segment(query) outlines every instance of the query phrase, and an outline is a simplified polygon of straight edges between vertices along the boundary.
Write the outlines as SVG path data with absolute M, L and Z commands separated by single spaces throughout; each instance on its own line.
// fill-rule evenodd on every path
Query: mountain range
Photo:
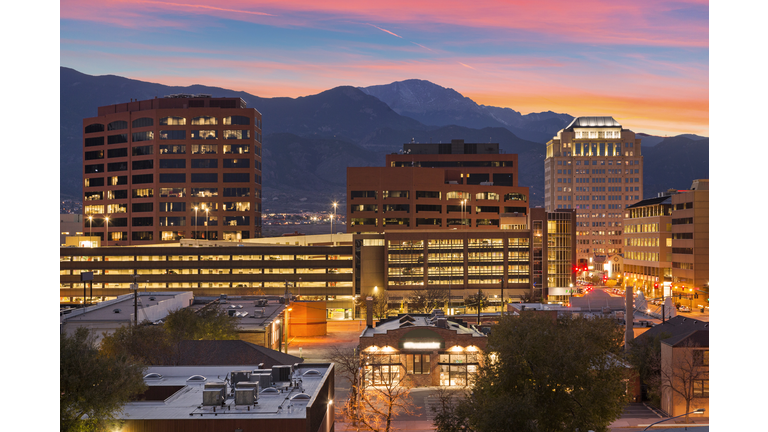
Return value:
M 347 86 L 338 87 L 313 95 L 295 98 L 262 98 L 245 92 L 200 85 L 181 87 L 145 82 L 112 75 L 91 76 L 66 67 L 60 67 L 60 193 L 62 198 L 80 200 L 82 196 L 82 118 L 95 116 L 99 106 L 153 98 L 177 93 L 210 94 L 216 97 L 239 97 L 263 114 L 263 210 L 271 212 L 287 212 L 303 210 L 326 210 L 332 200 L 344 201 L 346 193 L 346 166 L 384 166 L 384 154 L 396 152 L 407 142 L 449 142 L 453 139 L 463 139 L 467 142 L 497 142 L 503 152 L 519 154 L 521 185 L 531 187 L 531 206 L 543 206 L 545 143 L 574 118 L 569 115 L 550 112 L 523 114 L 511 109 L 480 105 L 453 90 L 422 80 L 410 80 L 362 88 Z M 669 138 L 642 135 L 645 160 L 645 192 L 647 198 L 670 188 L 687 189 L 694 178 L 708 178 L 708 138 L 688 134 Z

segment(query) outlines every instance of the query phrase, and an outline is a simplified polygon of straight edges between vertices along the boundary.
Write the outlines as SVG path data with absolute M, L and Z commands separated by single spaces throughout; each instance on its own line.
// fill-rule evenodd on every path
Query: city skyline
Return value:
M 296 97 L 314 94 L 340 85 L 371 86 L 409 79 L 423 79 L 453 89 L 480 104 L 511 108 L 524 114 L 549 110 L 574 115 L 613 115 L 620 123 L 633 125 L 632 130 L 663 136 L 690 133 L 709 136 L 709 33 L 708 2 L 660 2 L 644 3 L 595 1 L 586 4 L 504 5 L 496 2 L 423 4 L 393 2 L 371 5 L 342 2 L 302 2 L 253 4 L 235 1 L 220 7 L 201 3 L 64 1 L 61 5 L 60 64 L 92 75 L 112 74 L 170 85 L 201 84 L 245 91 L 263 97 Z

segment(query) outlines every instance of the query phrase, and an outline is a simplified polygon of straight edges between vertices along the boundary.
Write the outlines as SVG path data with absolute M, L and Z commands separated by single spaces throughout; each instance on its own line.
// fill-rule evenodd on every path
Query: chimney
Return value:
M 634 310 L 633 301 L 633 286 L 627 286 L 625 295 L 626 301 L 626 306 L 625 321 L 626 325 L 625 336 L 625 351 L 628 352 L 630 348 L 630 342 L 634 339 L 633 322 L 633 314 Z
M 373 328 L 373 297 L 370 296 L 366 298 L 366 322 L 367 328 Z

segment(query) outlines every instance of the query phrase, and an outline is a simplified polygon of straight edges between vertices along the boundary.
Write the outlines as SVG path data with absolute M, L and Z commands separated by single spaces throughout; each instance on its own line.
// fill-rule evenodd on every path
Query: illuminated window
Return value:
M 223 117 L 223 124 L 226 125 L 249 125 L 250 123 L 250 119 L 249 117 L 239 116 L 231 116 L 227 117 Z
M 242 144 L 238 145 L 237 144 L 233 145 L 223 145 L 223 154 L 245 154 L 249 153 L 250 145 L 246 144 Z
M 202 116 L 198 117 L 194 117 L 191 122 L 192 125 L 216 125 L 217 121 L 215 117 L 207 116 Z
M 216 154 L 218 151 L 218 145 L 212 144 L 207 145 L 191 145 L 191 154 Z
M 165 117 L 160 119 L 160 125 L 186 125 L 186 119 L 182 117 L 176 117 L 170 116 L 172 117 Z
M 223 138 L 228 140 L 231 139 L 249 139 L 250 137 L 249 130 L 223 130 Z

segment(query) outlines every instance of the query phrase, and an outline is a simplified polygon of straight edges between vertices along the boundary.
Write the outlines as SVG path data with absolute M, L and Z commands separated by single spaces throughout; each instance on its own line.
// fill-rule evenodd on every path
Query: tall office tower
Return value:
M 461 140 L 454 140 L 449 144 L 405 144 L 402 153 L 386 155 L 386 167 L 347 168 L 347 232 L 381 232 L 400 229 L 479 229 L 522 228 L 527 225 L 529 187 L 518 186 L 517 154 L 499 154 L 499 143 L 475 144 L 465 143 Z
M 632 131 L 625 129 L 611 117 L 578 117 L 548 142 L 545 163 L 545 208 L 549 213 L 558 209 L 577 209 L 577 258 L 580 265 L 589 264 L 595 256 L 610 256 L 622 253 L 622 231 L 623 209 L 643 198 L 643 160 L 640 141 Z
M 83 232 L 99 236 L 105 241 L 101 245 L 130 245 L 159 243 L 183 239 L 237 240 L 259 237 L 261 232 L 261 114 L 239 98 L 213 98 L 208 95 L 172 95 L 167 97 L 98 107 L 98 116 L 83 119 L 84 211 Z
M 672 203 L 673 207 L 671 227 L 672 237 L 672 294 L 691 300 L 691 307 L 696 308 L 703 306 L 708 306 L 709 290 L 709 179 L 699 179 L 693 181 L 690 190 L 682 191 L 672 196 Z

